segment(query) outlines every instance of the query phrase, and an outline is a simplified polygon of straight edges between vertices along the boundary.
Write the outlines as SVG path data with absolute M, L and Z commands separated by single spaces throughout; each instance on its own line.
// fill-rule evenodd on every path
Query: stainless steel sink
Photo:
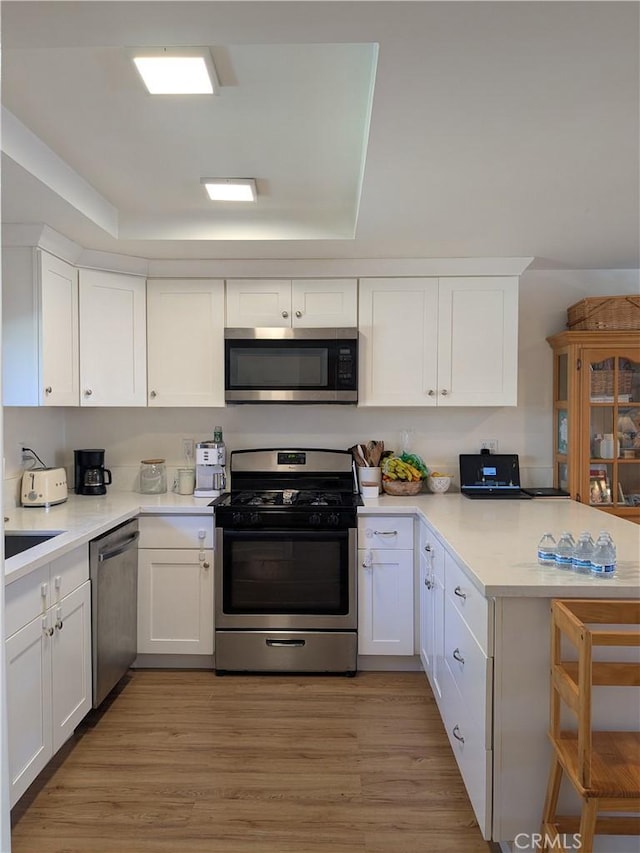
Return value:
M 5 559 L 15 556 L 27 550 L 51 539 L 60 534 L 62 531 L 45 532 L 19 531 L 4 534 L 4 551 Z

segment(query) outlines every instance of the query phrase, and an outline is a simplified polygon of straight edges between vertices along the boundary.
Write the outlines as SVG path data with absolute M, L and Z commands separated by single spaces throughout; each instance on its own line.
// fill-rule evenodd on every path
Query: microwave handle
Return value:
M 354 459 L 352 459 L 352 470 L 354 482 L 354 493 L 358 493 L 359 491 L 358 479 L 357 474 L 356 464 Z

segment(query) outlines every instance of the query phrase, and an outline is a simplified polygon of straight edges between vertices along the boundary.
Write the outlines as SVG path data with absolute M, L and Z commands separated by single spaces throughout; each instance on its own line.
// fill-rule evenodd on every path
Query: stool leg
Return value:
M 551 759 L 551 764 L 546 795 L 543 810 L 541 835 L 543 836 L 543 844 L 542 851 L 545 853 L 549 848 L 547 842 L 549 834 L 552 830 L 555 832 L 555 822 L 557 806 L 562 776 L 562 767 L 554 752 Z
M 583 803 L 580 825 L 581 846 L 580 853 L 593 853 L 593 847 L 595 830 L 598 807 L 598 799 L 586 799 Z

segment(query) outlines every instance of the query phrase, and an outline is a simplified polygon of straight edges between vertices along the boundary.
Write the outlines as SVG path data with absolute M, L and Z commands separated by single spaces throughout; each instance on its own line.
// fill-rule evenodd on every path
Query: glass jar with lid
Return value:
M 141 461 L 139 478 L 140 488 L 140 492 L 144 494 L 159 494 L 166 493 L 167 487 L 165 459 L 147 459 Z

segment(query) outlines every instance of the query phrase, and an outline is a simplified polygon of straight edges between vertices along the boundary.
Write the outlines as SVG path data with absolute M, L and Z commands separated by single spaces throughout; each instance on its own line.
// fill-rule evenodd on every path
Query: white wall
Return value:
M 457 454 L 477 450 L 482 438 L 498 438 L 500 451 L 520 453 L 525 485 L 546 485 L 552 482 L 552 352 L 544 338 L 565 328 L 567 307 L 588 295 L 639 293 L 638 271 L 570 271 L 532 270 L 522 275 L 520 291 L 519 366 L 519 399 L 517 407 L 425 409 L 417 408 L 390 409 L 331 406 L 239 406 L 216 409 L 39 409 L 5 410 L 5 456 L 14 460 L 18 441 L 28 438 L 48 464 L 73 464 L 73 448 L 105 447 L 107 467 L 112 469 L 117 487 L 134 488 L 140 459 L 164 456 L 169 467 L 181 465 L 182 437 L 209 438 L 215 424 L 222 424 L 228 448 L 285 446 L 348 447 L 357 441 L 381 438 L 389 448 L 400 449 L 401 431 L 411 431 L 411 449 L 421 454 L 430 467 L 457 474 Z
M 22 470 L 20 448 L 22 444 L 34 449 L 47 466 L 56 467 L 66 464 L 65 417 L 66 410 L 62 408 L 37 408 L 5 407 L 3 411 L 5 474 L 3 493 L 5 508 L 19 505 L 19 492 Z

